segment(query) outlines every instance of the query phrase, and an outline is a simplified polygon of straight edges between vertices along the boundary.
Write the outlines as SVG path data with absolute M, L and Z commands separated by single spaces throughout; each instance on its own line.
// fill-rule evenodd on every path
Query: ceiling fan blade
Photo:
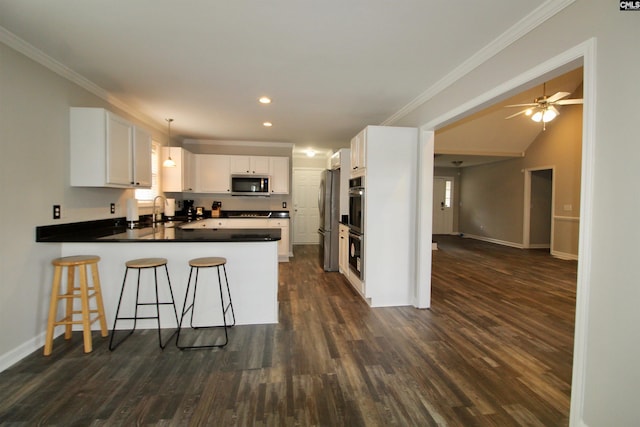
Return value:
M 536 103 L 526 103 L 524 104 L 518 104 L 506 105 L 503 107 L 534 107 L 539 105 Z
M 527 109 L 529 108 L 525 109 L 509 116 L 507 117 L 505 117 L 505 119 L 509 119 L 525 113 L 530 109 Z
M 583 99 L 569 99 L 565 100 L 561 100 L 554 103 L 557 105 L 568 105 L 579 104 L 583 104 Z
M 557 93 L 546 99 L 547 103 L 553 103 L 571 94 L 568 92 L 557 92 Z

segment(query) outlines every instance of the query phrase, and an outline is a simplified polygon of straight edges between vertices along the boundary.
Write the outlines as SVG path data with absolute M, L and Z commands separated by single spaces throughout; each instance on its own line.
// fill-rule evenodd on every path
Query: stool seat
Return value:
M 189 261 L 189 265 L 192 267 L 204 268 L 209 267 L 213 267 L 220 266 L 226 264 L 226 258 L 220 257 L 203 257 L 199 258 L 193 259 Z
M 57 258 L 51 261 L 52 265 L 57 266 L 74 266 L 87 264 L 96 263 L 100 261 L 100 257 L 95 255 L 78 255 L 74 256 L 69 256 Z
M 99 277 L 98 266 L 99 256 L 93 255 L 77 255 L 55 258 L 51 262 L 54 267 L 54 273 L 44 349 L 44 355 L 48 356 L 52 353 L 53 345 L 53 338 L 56 326 L 65 326 L 65 340 L 72 338 L 72 325 L 82 325 L 84 346 L 84 353 L 92 352 L 92 337 L 91 324 L 98 321 L 100 325 L 100 330 L 103 337 L 108 336 Z M 58 303 L 65 300 L 65 314 L 61 319 L 57 319 Z M 63 268 L 67 268 L 66 283 L 66 290 L 62 290 Z M 80 300 L 80 310 L 74 309 L 74 303 L 76 299 Z M 91 283 L 89 283 L 87 268 L 91 268 Z M 76 268 L 79 272 L 79 284 L 76 284 Z M 91 308 L 90 299 L 95 300 L 95 308 Z M 75 320 L 75 315 L 81 315 L 81 320 Z
M 139 259 L 130 260 L 126 262 L 126 267 L 131 268 L 149 268 L 162 266 L 167 264 L 167 258 L 141 258 Z

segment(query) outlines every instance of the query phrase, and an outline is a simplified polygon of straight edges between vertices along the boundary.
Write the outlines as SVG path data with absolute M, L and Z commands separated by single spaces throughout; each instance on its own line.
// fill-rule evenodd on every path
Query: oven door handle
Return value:
M 349 233 L 349 237 L 355 239 L 359 241 L 362 241 L 362 235 L 354 233 L 350 231 Z

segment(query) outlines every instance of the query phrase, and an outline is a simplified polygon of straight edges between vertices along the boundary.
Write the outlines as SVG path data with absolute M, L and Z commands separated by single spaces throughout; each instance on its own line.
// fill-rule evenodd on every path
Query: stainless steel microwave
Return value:
M 235 196 L 270 196 L 270 177 L 263 175 L 231 175 L 231 194 Z

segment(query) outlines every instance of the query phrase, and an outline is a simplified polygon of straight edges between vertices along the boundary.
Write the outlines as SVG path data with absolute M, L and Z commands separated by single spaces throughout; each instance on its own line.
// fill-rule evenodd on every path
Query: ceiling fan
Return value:
M 505 118 L 508 119 L 524 114 L 531 117 L 534 122 L 543 122 L 543 130 L 546 130 L 546 123 L 554 119 L 560 113 L 555 106 L 578 104 L 582 104 L 584 99 L 563 99 L 571 94 L 568 92 L 558 92 L 549 97 L 546 94 L 546 83 L 543 84 L 543 96 L 535 99 L 533 103 L 507 105 L 506 107 L 526 107 L 526 108 Z

